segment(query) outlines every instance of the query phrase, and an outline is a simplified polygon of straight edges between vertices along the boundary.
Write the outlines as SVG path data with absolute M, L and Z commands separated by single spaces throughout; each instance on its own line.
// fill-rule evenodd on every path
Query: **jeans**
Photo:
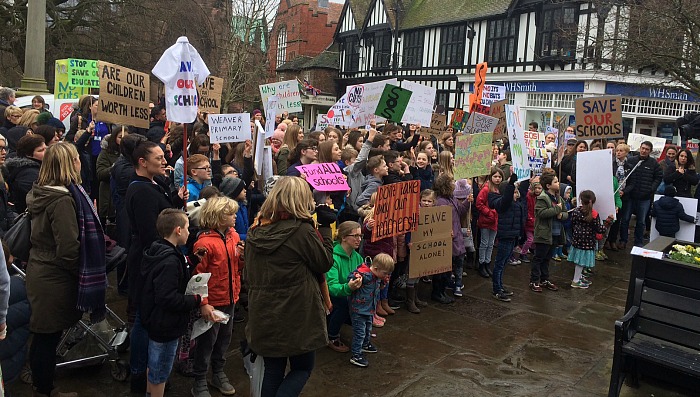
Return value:
M 162 343 L 153 340 L 149 340 L 148 369 L 148 382 L 155 385 L 165 383 L 169 376 L 172 369 L 178 344 L 178 338 L 171 341 Z
M 369 346 L 372 328 L 372 315 L 365 315 L 353 313 L 351 315 L 353 330 L 353 335 L 351 347 L 352 356 L 360 356 L 362 353 L 362 346 Z
M 349 305 L 348 301 L 349 297 L 336 297 L 331 295 L 330 298 L 333 306 L 333 310 L 327 317 L 327 327 L 329 339 L 333 340 L 339 338 L 341 329 L 343 324 L 350 324 L 350 318 Z
M 463 266 L 464 268 L 465 253 L 457 256 L 452 256 L 452 264 L 453 272 L 455 279 L 455 287 L 463 287 L 462 280 Z
M 265 369 L 262 385 L 261 397 L 294 397 L 299 396 L 311 374 L 315 363 L 315 351 L 311 351 L 300 355 L 288 357 L 263 357 Z M 290 365 L 290 371 L 285 375 L 288 360 Z
M 47 334 L 41 333 L 34 333 L 29 355 L 30 367 L 32 371 L 32 383 L 37 392 L 49 396 L 53 388 L 53 383 L 56 364 L 56 350 L 63 332 L 59 332 Z
M 481 236 L 479 248 L 479 263 L 485 263 L 490 264 L 492 252 L 497 232 L 496 230 L 481 228 Z
M 130 366 L 132 374 L 145 374 L 147 369 L 149 337 L 147 331 L 142 325 L 138 309 L 135 314 L 135 317 L 130 336 Z
M 499 244 L 494 265 L 492 280 L 493 286 L 493 294 L 500 293 L 503 289 L 502 279 L 506 263 L 517 242 L 517 239 L 499 239 Z
M 207 331 L 196 338 L 195 360 L 194 361 L 193 372 L 196 379 L 206 378 L 210 362 L 213 372 L 222 372 L 226 361 L 225 357 L 230 343 L 233 330 L 233 320 L 231 317 L 227 324 L 220 323 L 216 323 Z M 224 306 L 218 306 L 214 308 L 234 317 L 234 304 Z
M 533 283 L 538 284 L 549 279 L 549 273 L 548 268 L 549 262 L 552 252 L 552 247 L 554 246 L 544 243 L 535 243 L 535 254 L 531 264 L 531 273 L 530 282 Z
M 650 208 L 651 200 L 649 199 L 642 200 L 638 199 L 631 199 L 623 205 L 622 214 L 620 221 L 620 241 L 625 244 L 628 240 L 629 226 L 633 211 L 636 215 L 636 224 L 634 234 L 634 246 L 642 246 L 645 229 L 646 218 Z

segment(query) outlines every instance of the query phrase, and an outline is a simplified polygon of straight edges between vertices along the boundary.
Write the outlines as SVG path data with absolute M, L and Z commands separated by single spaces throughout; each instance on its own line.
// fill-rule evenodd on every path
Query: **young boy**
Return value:
M 247 193 L 244 180 L 234 177 L 225 177 L 219 186 L 222 193 L 228 197 L 234 200 L 238 203 L 238 209 L 236 218 L 235 229 L 239 235 L 241 241 L 246 241 L 247 231 L 249 227 L 249 215 L 247 205 Z
M 206 186 L 211 185 L 212 173 L 212 169 L 209 160 L 206 156 L 199 154 L 192 154 L 187 161 L 187 171 L 188 175 L 187 186 L 189 193 L 188 202 L 199 200 L 200 191 Z
M 535 254 L 531 264 L 531 275 L 529 287 L 533 292 L 542 292 L 542 286 L 553 291 L 557 291 L 558 287 L 549 280 L 549 274 L 548 263 L 551 256 L 553 240 L 552 233 L 552 225 L 553 219 L 564 220 L 568 219 L 568 214 L 563 208 L 563 204 L 559 195 L 560 184 L 557 177 L 551 173 L 544 173 L 539 180 L 544 190 L 537 198 L 535 206 L 535 230 L 534 234 L 535 250 Z
M 385 282 L 391 274 L 394 268 L 394 261 L 392 257 L 386 254 L 377 254 L 369 267 L 365 262 L 353 272 L 348 275 L 348 282 L 357 279 L 362 279 L 362 287 L 352 292 L 350 300 L 350 310 L 353 329 L 353 336 L 351 348 L 352 354 L 350 362 L 355 365 L 362 367 L 368 367 L 368 362 L 362 353 L 377 353 L 377 349 L 370 341 L 373 317 L 374 315 L 380 288 L 385 288 Z
M 362 185 L 362 193 L 356 198 L 356 207 L 359 208 L 368 202 L 371 197 L 383 183 L 382 178 L 388 175 L 388 167 L 382 155 L 377 155 L 368 159 L 366 168 L 370 174 L 366 178 Z
M 656 229 L 661 236 L 670 237 L 675 237 L 676 233 L 680 230 L 680 220 L 691 223 L 695 223 L 695 218 L 685 213 L 683 205 L 675 198 L 676 194 L 676 188 L 672 185 L 667 185 L 664 191 L 664 195 L 658 200 L 654 202 L 652 207 L 651 216 L 656 217 Z
M 147 396 L 163 396 L 166 381 L 172 369 L 179 338 L 186 332 L 191 311 L 200 306 L 202 298 L 198 295 L 184 295 L 190 274 L 185 258 L 177 247 L 187 243 L 189 222 L 185 212 L 175 209 L 164 209 L 156 220 L 156 228 L 161 239 L 154 242 L 144 253 L 142 267 L 145 279 L 142 295 L 140 310 L 141 320 L 149 335 L 148 356 L 148 373 Z

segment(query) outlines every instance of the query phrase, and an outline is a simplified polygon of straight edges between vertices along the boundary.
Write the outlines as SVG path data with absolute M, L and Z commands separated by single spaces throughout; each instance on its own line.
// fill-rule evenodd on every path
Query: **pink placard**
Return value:
M 314 189 L 321 191 L 345 191 L 350 190 L 350 188 L 345 177 L 340 168 L 336 163 L 320 163 L 297 166 L 295 167 L 301 173 L 306 175 L 306 181 L 311 184 Z

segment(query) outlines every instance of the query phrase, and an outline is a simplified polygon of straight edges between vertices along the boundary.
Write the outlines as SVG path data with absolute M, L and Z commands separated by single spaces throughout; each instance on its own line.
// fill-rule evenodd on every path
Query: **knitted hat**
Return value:
M 229 177 L 224 177 L 219 186 L 219 190 L 225 195 L 230 198 L 236 200 L 239 195 L 245 187 L 245 183 L 241 179 L 229 176 Z
M 460 179 L 455 182 L 454 197 L 458 199 L 466 199 L 470 193 L 471 188 L 468 184 L 466 179 Z
M 677 193 L 676 187 L 675 189 L 674 185 L 666 185 L 664 191 L 664 196 L 675 197 Z
M 255 109 L 254 111 L 253 109 L 252 115 L 255 116 L 256 114 L 260 114 L 262 113 L 259 109 Z

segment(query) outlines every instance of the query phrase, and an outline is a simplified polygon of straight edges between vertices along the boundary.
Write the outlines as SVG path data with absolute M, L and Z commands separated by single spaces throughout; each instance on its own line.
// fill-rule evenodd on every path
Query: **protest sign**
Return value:
M 223 78 L 212 76 L 208 76 L 201 85 L 198 86 L 198 90 L 199 100 L 198 99 L 199 110 L 203 113 L 220 113 L 221 109 L 221 100 L 224 82 Z
M 372 242 L 385 238 L 390 237 L 409 232 L 415 231 L 417 226 L 420 197 L 420 181 L 415 180 L 380 186 L 377 191 L 377 195 L 374 212 L 375 226 L 372 231 Z
M 265 118 L 270 121 L 275 120 L 278 110 L 279 97 L 276 95 L 272 95 L 267 98 L 267 102 L 265 106 Z M 275 128 L 276 127 L 274 122 L 266 122 L 265 127 L 265 136 L 270 138 L 273 136 Z
M 349 106 L 351 110 L 352 116 L 348 127 L 363 127 L 376 119 L 377 123 L 385 120 L 375 115 L 375 111 L 385 88 L 386 84 L 391 84 L 398 87 L 398 79 L 388 79 L 376 82 L 348 86 L 346 89 L 346 102 Z
M 400 122 L 414 124 L 419 124 L 422 126 L 428 126 L 430 122 L 436 95 L 436 88 L 431 87 L 421 84 L 412 82 L 408 80 L 401 81 L 401 87 L 412 92 L 412 94 L 402 118 Z
M 505 100 L 505 96 L 506 90 L 505 85 L 493 85 L 485 84 L 483 88 L 481 99 L 481 105 L 487 106 L 491 106 L 495 102 Z
M 454 109 L 451 117 L 450 124 L 454 130 L 462 131 L 463 130 L 467 120 L 468 113 L 461 109 Z
M 686 222 L 681 220 L 679 221 L 680 229 L 676 234 L 675 238 L 682 241 L 693 242 L 695 241 L 695 223 Z M 697 204 L 698 200 L 694 198 L 676 197 L 676 199 L 680 201 L 686 214 L 694 217 L 697 213 Z M 659 233 L 656 228 L 657 218 L 652 216 L 652 220 L 650 232 L 650 241 L 652 241 L 659 237 Z M 658 201 L 663 196 L 655 193 L 654 198 L 654 202 Z
M 492 103 L 490 107 L 490 115 L 498 119 L 499 121 L 494 131 L 494 135 L 493 137 L 494 141 L 500 139 L 504 137 L 506 133 L 506 127 L 505 106 L 510 102 L 507 100 L 503 100 Z
M 454 174 L 455 180 L 460 179 L 484 175 L 488 175 L 491 167 L 492 155 L 492 141 L 493 133 L 488 132 L 483 133 L 469 134 L 458 136 L 456 139 L 454 161 L 455 159 L 455 169 Z
M 332 126 L 329 119 L 326 114 L 318 114 L 316 118 L 315 130 L 320 131 L 322 131 L 329 126 Z
M 428 127 L 423 127 L 420 131 L 435 136 L 439 139 L 444 132 L 446 131 L 447 127 L 447 116 L 443 114 L 433 113 L 432 112 L 431 121 Z
M 510 139 L 511 154 L 514 171 L 518 176 L 518 181 L 526 180 L 530 178 L 530 174 L 531 170 L 529 166 L 527 146 L 526 147 L 519 106 L 513 105 L 505 105 L 508 138 Z
M 278 97 L 277 107 L 276 108 L 277 112 L 281 113 L 285 111 L 292 113 L 302 112 L 301 95 L 299 88 L 299 84 L 297 80 L 289 80 L 260 85 L 259 88 L 261 95 L 262 103 L 267 105 L 267 100 L 269 97 L 274 95 Z
M 68 84 L 74 87 L 99 88 L 98 64 L 98 60 L 77 59 L 69 58 L 67 61 Z
M 471 113 L 467 122 L 463 130 L 465 134 L 469 134 L 485 132 L 493 132 L 497 125 L 499 121 L 498 119 L 481 113 L 474 112 Z
M 547 162 L 547 155 L 545 147 L 545 134 L 540 132 L 524 131 L 525 146 L 528 154 L 528 163 L 535 175 L 540 175 L 543 168 Z
M 263 150 L 263 180 L 266 181 L 274 175 L 274 171 L 272 163 L 273 154 L 271 146 L 265 146 Z
M 252 140 L 250 124 L 250 113 L 239 113 L 237 114 L 209 114 L 208 119 L 211 144 L 218 143 L 243 142 L 247 140 Z
M 613 156 L 611 148 L 602 150 L 581 152 L 576 154 L 576 191 L 580 193 L 585 190 L 590 190 L 594 192 L 596 197 L 596 201 L 592 207 L 600 214 L 601 220 L 605 220 L 609 215 L 615 215 L 614 193 L 613 186 L 613 171 L 612 160 Z M 590 171 L 595 169 L 595 173 Z
M 388 120 L 397 122 L 402 119 L 412 95 L 411 91 L 400 87 L 389 84 L 386 84 L 375 111 L 374 114 L 384 118 Z
M 141 128 L 149 128 L 150 118 L 149 100 L 150 96 L 150 83 L 149 74 L 140 72 L 115 64 L 98 61 L 100 86 L 99 107 L 99 121 L 129 125 Z
M 315 189 L 321 191 L 346 191 L 350 189 L 345 177 L 337 163 L 317 163 L 298 166 L 295 167 L 301 173 L 306 175 L 306 181 Z
M 628 134 L 627 143 L 630 147 L 630 151 L 639 151 L 642 142 L 647 141 L 652 142 L 652 150 L 650 156 L 657 159 L 660 158 L 666 143 L 666 139 L 662 137 L 652 137 L 647 135 L 634 133 Z
M 55 72 L 54 93 L 55 99 L 73 99 L 77 100 L 80 96 L 85 95 L 90 93 L 90 89 L 86 87 L 77 87 L 69 84 L 68 65 L 68 59 L 55 60 Z
M 470 95 L 470 108 L 469 112 L 473 114 L 476 110 L 477 105 L 481 104 L 481 100 L 486 79 L 486 74 L 488 69 L 487 62 L 476 64 L 476 68 L 474 74 L 475 81 L 474 82 L 474 89 L 473 94 Z
M 258 175 L 262 175 L 264 172 L 264 154 L 265 130 L 259 121 L 255 120 L 254 122 L 256 130 L 257 131 L 256 136 L 253 160 L 255 170 Z
M 576 136 L 581 139 L 610 138 L 623 138 L 621 103 L 621 96 L 599 96 L 576 99 L 575 104 Z
M 411 234 L 412 245 L 409 266 L 409 277 L 413 278 L 448 272 L 452 270 L 451 262 L 452 254 L 452 206 L 438 206 L 436 207 L 424 207 L 419 210 L 417 231 Z
M 490 108 L 491 107 L 480 104 L 476 104 L 478 105 L 473 106 L 473 113 L 478 113 L 486 115 L 490 115 Z
M 354 120 L 353 111 L 350 106 L 347 102 L 347 92 L 329 109 L 325 116 L 329 125 L 334 126 L 348 127 L 352 124 Z

